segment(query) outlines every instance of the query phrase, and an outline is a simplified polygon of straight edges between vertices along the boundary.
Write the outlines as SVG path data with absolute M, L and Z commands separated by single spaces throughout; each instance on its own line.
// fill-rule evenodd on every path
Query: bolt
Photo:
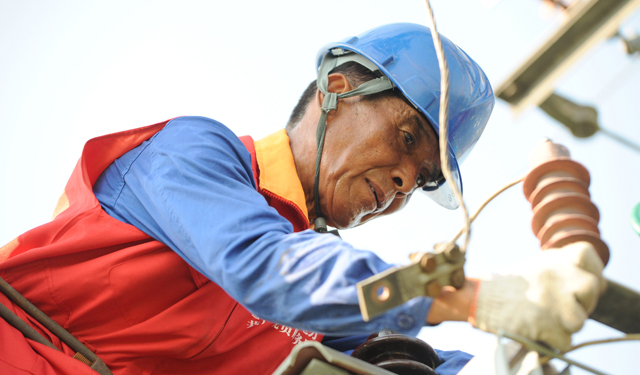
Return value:
M 455 270 L 450 276 L 450 281 L 451 285 L 457 289 L 461 289 L 464 285 L 466 280 L 464 271 L 461 267 L 461 269 Z
M 460 261 L 462 256 L 462 254 L 459 248 L 456 244 L 453 244 L 453 245 L 446 248 L 444 252 L 445 257 L 449 263 L 456 263 Z
M 420 265 L 423 271 L 427 273 L 430 273 L 434 271 L 437 267 L 437 259 L 435 258 L 435 254 L 430 253 L 426 253 L 420 260 Z
M 426 284 L 425 289 L 425 295 L 431 297 L 436 297 L 440 295 L 442 287 L 440 283 L 436 280 L 434 280 Z

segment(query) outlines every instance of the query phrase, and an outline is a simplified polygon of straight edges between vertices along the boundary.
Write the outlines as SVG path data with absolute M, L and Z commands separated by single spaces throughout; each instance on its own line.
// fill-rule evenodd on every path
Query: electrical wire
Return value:
M 626 65 L 617 72 L 593 97 L 591 101 L 595 103 L 604 103 L 610 98 L 625 84 L 629 82 L 630 78 L 629 78 L 638 67 L 637 62 L 640 62 L 640 53 L 635 53 L 631 56 Z M 599 127 L 598 131 L 609 138 L 622 144 L 637 152 L 640 152 L 640 145 L 625 137 L 605 128 Z
M 594 374 L 601 375 L 608 375 L 581 363 L 568 358 L 561 353 L 557 353 L 550 349 L 524 337 L 516 334 L 503 331 L 499 331 L 498 336 L 500 338 L 504 337 L 519 343 L 529 349 L 534 350 L 548 357 L 555 358 L 563 361 L 571 365 L 581 368 Z
M 450 169 L 450 156 L 448 150 L 448 133 L 449 71 L 439 33 L 438 33 L 432 8 L 429 0 L 426 1 L 432 37 L 438 60 L 441 77 L 441 89 L 439 119 L 439 141 L 441 165 L 442 172 L 453 193 L 455 198 L 462 208 L 465 224 L 449 243 L 455 243 L 464 232 L 465 240 L 464 246 L 460 249 L 465 254 L 470 238 L 470 225 L 489 202 L 509 188 L 521 182 L 526 178 L 526 174 L 508 183 L 499 189 L 483 202 L 473 215 L 469 216 L 468 211 L 457 185 L 453 182 L 452 173 Z M 640 334 L 628 335 L 624 337 L 587 342 L 575 346 L 561 353 L 557 353 L 522 336 L 505 332 L 500 332 L 498 337 L 505 337 L 515 341 L 530 349 L 535 350 L 549 358 L 545 363 L 551 358 L 559 359 L 569 364 L 599 375 L 607 375 L 599 371 L 563 356 L 568 352 L 591 345 L 632 340 L 640 340 Z
M 426 0 L 432 39 L 438 60 L 441 78 L 440 110 L 439 111 L 439 141 L 441 165 L 442 172 L 447 183 L 453 192 L 455 198 L 462 209 L 465 226 L 464 225 L 465 240 L 464 244 L 460 249 L 462 253 L 466 252 L 470 237 L 470 225 L 471 223 L 467 208 L 463 200 L 462 195 L 457 186 L 454 182 L 450 168 L 450 156 L 448 150 L 448 117 L 449 87 L 449 70 L 440 36 L 437 30 L 434 14 L 429 0 Z
M 543 355 L 540 359 L 540 364 L 545 365 L 552 359 L 559 359 L 571 365 L 578 367 L 595 374 L 605 374 L 580 363 L 565 357 L 565 354 L 585 347 L 593 345 L 627 341 L 640 341 L 640 334 L 629 334 L 623 337 L 597 340 L 582 343 L 574 346 L 564 351 L 557 353 L 519 335 L 506 332 L 499 332 L 497 336 L 508 338 L 521 344 L 528 349 L 537 351 Z M 469 219 L 471 223 L 476 219 L 480 212 L 494 199 L 499 195 L 508 189 L 516 185 L 524 180 L 528 174 L 527 173 L 509 182 L 497 190 L 482 203 Z M 464 227 L 451 239 L 450 243 L 455 242 L 461 236 L 465 229 Z
M 626 341 L 640 341 L 640 334 L 628 334 L 623 337 L 614 338 L 597 340 L 586 342 L 576 345 L 567 350 L 562 353 L 564 354 L 588 346 L 600 344 L 619 342 Z
M 618 71 L 607 83 L 600 88 L 596 94 L 592 97 L 591 102 L 598 103 L 603 103 L 613 96 L 614 93 L 619 90 L 622 85 L 629 82 L 629 77 L 632 71 L 639 67 L 635 64 L 640 61 L 640 53 L 636 53 L 629 58 L 625 66 Z
M 439 119 L 439 140 L 441 167 L 443 174 L 463 212 L 465 225 L 447 244 L 455 243 L 464 232 L 465 241 L 461 251 L 466 252 L 470 237 L 470 225 L 489 202 L 509 188 L 521 182 L 526 178 L 526 174 L 508 183 L 499 189 L 483 202 L 473 215 L 469 216 L 468 211 L 457 185 L 453 182 L 452 173 L 450 169 L 450 156 L 448 150 L 448 131 L 449 71 L 441 41 L 436 25 L 434 16 L 430 1 L 426 1 L 432 37 L 438 60 L 441 77 L 441 89 Z M 599 375 L 607 375 L 599 371 L 563 356 L 568 352 L 591 345 L 632 340 L 640 340 L 640 335 L 636 334 L 618 338 L 591 341 L 577 345 L 561 353 L 556 353 L 522 336 L 501 331 L 498 336 L 508 338 L 517 342 L 548 357 L 540 359 L 547 362 L 552 358 L 559 359 L 569 364 Z
M 618 142 L 628 147 L 636 152 L 640 153 L 640 145 L 632 141 L 625 137 L 605 128 L 599 127 L 598 130 L 600 133 L 608 137 L 613 140 Z
M 480 205 L 480 206 L 469 219 L 470 223 L 474 221 L 482 210 L 486 207 L 486 205 L 499 195 L 511 187 L 516 185 L 521 182 L 525 179 L 528 173 L 516 179 L 511 181 L 503 186 L 495 192 Z M 464 227 L 459 230 L 459 231 L 450 241 L 449 243 L 453 243 L 457 241 L 460 236 L 462 235 L 466 228 Z
M 561 352 L 561 354 L 565 354 L 585 347 L 594 345 L 611 343 L 629 341 L 640 341 L 640 334 L 628 334 L 622 337 L 606 339 L 596 340 L 586 342 L 573 346 L 566 350 Z M 546 357 L 540 359 L 540 363 L 543 365 L 549 362 L 552 358 Z

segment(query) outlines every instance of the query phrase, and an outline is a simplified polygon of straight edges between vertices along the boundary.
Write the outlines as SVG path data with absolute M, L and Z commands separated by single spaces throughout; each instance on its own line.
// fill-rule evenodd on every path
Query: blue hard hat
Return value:
M 368 61 L 363 62 L 358 59 L 346 59 L 342 62 L 355 61 L 371 68 L 380 70 L 428 120 L 439 135 L 440 79 L 440 71 L 430 29 L 421 25 L 408 23 L 396 23 L 382 26 L 368 31 L 358 36 L 324 46 L 317 54 L 317 64 L 318 68 L 326 55 L 338 56 L 359 55 L 364 56 Z M 492 88 L 484 72 L 467 54 L 445 37 L 441 36 L 443 46 L 449 69 L 449 136 L 448 142 L 451 172 L 460 192 L 462 192 L 462 181 L 460 175 L 459 164 L 465 159 L 480 137 L 487 123 L 495 102 Z M 439 204 L 450 209 L 456 209 L 458 205 L 446 183 L 433 188 L 424 187 L 422 191 Z

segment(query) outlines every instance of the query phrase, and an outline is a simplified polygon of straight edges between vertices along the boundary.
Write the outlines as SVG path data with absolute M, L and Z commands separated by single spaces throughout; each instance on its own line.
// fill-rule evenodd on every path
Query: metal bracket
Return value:
M 440 293 L 443 286 L 450 285 L 458 289 L 464 285 L 465 281 L 464 269 L 465 257 L 456 244 L 448 244 L 443 247 L 436 246 L 437 250 L 433 252 L 415 254 L 412 258 L 413 262 L 407 266 L 395 267 L 360 282 L 356 284 L 361 313 L 364 321 L 368 321 L 374 317 L 386 311 L 402 304 L 418 296 L 424 296 L 437 297 Z
M 553 91 L 555 82 L 564 72 L 597 43 L 614 35 L 621 22 L 640 6 L 640 0 L 590 0 L 579 2 L 567 12 L 566 19 L 554 34 L 549 37 L 540 48 L 536 51 L 509 77 L 495 90 L 495 95 L 511 104 L 515 113 L 519 113 L 530 105 L 538 105 L 546 100 Z

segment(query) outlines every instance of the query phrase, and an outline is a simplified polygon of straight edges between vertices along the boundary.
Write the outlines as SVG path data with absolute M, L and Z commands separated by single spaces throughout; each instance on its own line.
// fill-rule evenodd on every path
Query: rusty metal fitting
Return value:
M 442 288 L 442 287 L 441 283 L 436 280 L 434 280 L 425 285 L 425 295 L 431 297 L 437 297 L 441 294 Z
M 524 181 L 523 188 L 525 196 L 531 204 L 533 209 L 532 230 L 540 241 L 542 250 L 561 247 L 577 241 L 585 241 L 592 244 L 606 266 L 609 259 L 609 247 L 602 241 L 598 228 L 599 212 L 596 206 L 591 201 L 588 189 L 590 182 L 590 176 L 588 170 L 582 165 L 571 159 L 569 151 L 563 146 L 547 139 L 538 146 L 533 152 L 530 159 L 531 170 Z
M 425 253 L 420 260 L 420 265 L 423 271 L 427 273 L 431 273 L 436 270 L 438 262 L 437 261 L 435 254 L 431 253 Z
M 459 247 L 457 244 L 453 243 L 448 246 L 448 247 L 444 249 L 443 254 L 444 252 L 445 257 L 449 263 L 457 263 L 461 261 L 463 256 L 462 252 L 461 252 Z
M 450 277 L 450 283 L 453 287 L 457 289 L 461 289 L 464 285 L 466 281 L 466 277 L 463 268 L 460 268 L 452 273 Z

